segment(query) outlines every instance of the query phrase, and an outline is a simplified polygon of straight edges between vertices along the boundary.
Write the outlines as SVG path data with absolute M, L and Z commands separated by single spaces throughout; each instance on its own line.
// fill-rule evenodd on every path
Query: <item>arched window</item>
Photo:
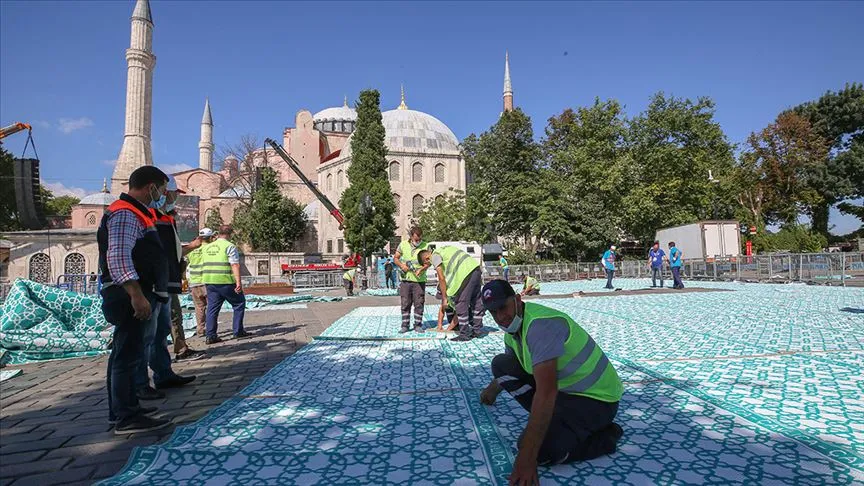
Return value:
M 342 188 L 344 184 L 344 172 L 340 169 L 337 174 L 337 186 L 338 188 Z
M 401 196 L 397 194 L 393 193 L 393 198 L 395 206 L 395 213 L 393 213 L 397 216 L 401 214 Z
M 89 226 L 96 226 L 97 222 L 96 214 L 93 212 L 89 212 L 86 218 L 86 224 Z
M 332 190 L 332 174 L 328 174 L 326 178 L 326 189 L 328 190 Z
M 37 253 L 30 257 L 29 279 L 36 282 L 45 283 L 50 283 L 50 278 L 51 270 L 50 272 L 51 261 L 48 255 L 41 253 Z
M 423 164 L 419 162 L 415 162 L 412 166 L 412 178 L 413 182 L 422 182 L 423 178 Z
M 445 165 L 440 163 L 435 165 L 434 170 L 434 179 L 435 183 L 441 183 L 445 182 Z
M 85 257 L 79 253 L 70 253 L 65 257 L 64 264 L 64 273 L 69 274 L 82 275 L 86 273 L 86 268 Z
M 444 201 L 444 195 L 439 195 L 435 197 L 435 201 L 436 203 L 440 203 Z
M 412 214 L 415 216 L 422 211 L 423 207 L 425 203 L 425 199 L 420 194 L 413 196 L 412 205 Z
M 400 165 L 398 161 L 392 161 L 389 166 L 389 181 L 398 181 L 400 176 Z

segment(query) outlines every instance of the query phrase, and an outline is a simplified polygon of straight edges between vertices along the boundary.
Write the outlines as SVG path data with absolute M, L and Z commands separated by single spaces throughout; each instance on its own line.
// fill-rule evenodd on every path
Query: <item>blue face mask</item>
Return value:
M 149 208 L 154 209 L 159 209 L 165 204 L 166 200 L 166 196 L 164 193 L 160 194 L 158 198 L 154 197 L 151 189 L 151 201 L 148 205 Z
M 504 329 L 506 333 L 514 334 L 520 330 L 522 323 L 522 316 L 516 315 L 513 319 L 508 327 Z

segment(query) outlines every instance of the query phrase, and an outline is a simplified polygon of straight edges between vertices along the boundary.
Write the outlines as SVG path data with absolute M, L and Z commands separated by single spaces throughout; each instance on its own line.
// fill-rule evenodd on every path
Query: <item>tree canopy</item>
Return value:
M 238 241 L 248 243 L 254 251 L 279 252 L 292 250 L 295 242 L 301 238 L 306 231 L 308 220 L 302 205 L 290 198 L 284 197 L 280 192 L 275 171 L 266 167 L 260 169 L 260 184 L 255 191 L 251 206 L 238 208 L 234 215 L 233 225 Z

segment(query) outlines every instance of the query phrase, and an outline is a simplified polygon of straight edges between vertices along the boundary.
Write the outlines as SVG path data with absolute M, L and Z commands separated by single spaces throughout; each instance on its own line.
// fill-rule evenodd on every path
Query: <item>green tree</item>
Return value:
M 80 199 L 74 196 L 69 195 L 59 196 L 53 196 L 53 193 L 50 198 L 45 201 L 45 213 L 49 216 L 69 216 L 71 213 L 72 206 L 77 205 L 80 201 Z
M 264 167 L 261 171 L 260 184 L 255 191 L 252 206 L 238 209 L 234 216 L 233 225 L 237 235 L 237 240 L 249 244 L 254 251 L 278 252 L 292 250 L 295 242 L 302 237 L 306 230 L 308 219 L 303 210 L 303 206 L 292 199 L 284 197 L 280 192 L 275 171 Z
M 753 239 L 754 250 L 758 252 L 785 251 L 797 253 L 806 252 L 822 252 L 829 242 L 825 236 L 802 225 L 798 224 L 791 224 L 781 228 L 777 233 L 763 232 L 759 232 Z
M 210 228 L 214 231 L 218 231 L 220 227 L 224 224 L 221 214 L 218 208 L 214 208 L 208 212 L 207 215 L 204 227 Z
M 719 124 L 714 120 L 715 104 L 710 98 L 700 97 L 695 101 L 665 95 L 661 92 L 653 96 L 647 110 L 631 120 L 629 133 L 630 160 L 626 165 L 623 178 L 626 188 L 620 209 L 626 234 L 644 241 L 651 241 L 659 228 L 690 223 L 704 219 L 731 217 L 735 210 L 734 194 L 729 192 L 728 180 L 734 164 L 733 150 Z M 721 183 L 709 182 L 709 169 L 714 179 Z
M 0 181 L 6 189 L 0 191 L 0 231 L 15 231 L 21 229 L 18 217 L 17 205 L 13 188 L 14 176 L 14 157 L 11 153 L 0 147 Z
M 624 172 L 629 160 L 626 144 L 627 126 L 621 105 L 616 100 L 602 101 L 597 98 L 592 106 L 566 110 L 556 117 L 550 118 L 542 144 L 545 161 L 555 176 L 546 184 L 556 187 L 558 211 L 565 214 L 564 225 L 552 225 L 548 232 L 553 245 L 553 252 L 556 256 L 571 259 L 592 257 L 620 237 L 621 219 L 619 210 L 625 187 Z M 562 220 L 556 217 L 551 220 L 557 222 Z
M 385 134 L 380 109 L 380 93 L 376 90 L 364 90 L 360 94 L 357 110 L 356 128 L 351 138 L 352 161 L 347 171 L 349 185 L 342 195 L 339 205 L 345 218 L 344 227 L 345 240 L 352 250 L 369 256 L 375 251 L 383 248 L 394 235 L 396 228 L 394 216 L 396 209 L 387 172 L 386 149 L 384 142 Z M 360 206 L 368 194 L 372 208 Z
M 829 142 L 830 150 L 819 164 L 813 164 L 807 174 L 807 185 L 818 193 L 821 199 L 820 203 L 810 208 L 811 225 L 815 231 L 827 236 L 829 229 L 829 211 L 831 206 L 846 199 L 864 197 L 864 86 L 860 83 L 847 84 L 839 92 L 829 91 L 817 100 L 800 105 L 790 110 L 809 120 L 815 132 Z M 855 215 L 864 222 L 864 211 L 860 206 L 848 203 L 840 205 L 841 211 Z
M 413 217 L 412 224 L 416 224 L 423 228 L 424 238 L 431 241 L 468 240 L 468 217 L 466 207 L 466 199 L 463 191 L 454 190 L 447 194 L 437 197 L 426 203 L 421 211 Z

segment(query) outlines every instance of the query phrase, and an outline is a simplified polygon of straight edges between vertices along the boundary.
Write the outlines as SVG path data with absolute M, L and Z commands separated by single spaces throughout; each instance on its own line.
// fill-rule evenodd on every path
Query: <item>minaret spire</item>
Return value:
M 513 109 L 513 94 L 510 75 L 509 56 L 509 52 L 505 50 L 505 70 L 503 94 L 503 107 L 505 112 L 512 111 Z
M 213 124 L 211 109 L 209 103 L 209 98 L 206 98 L 204 112 L 201 124 L 201 132 L 199 144 L 199 168 L 212 172 L 213 166 L 212 164 L 214 147 L 212 134 Z
M 112 176 L 111 189 L 116 194 L 125 191 L 128 186 L 129 175 L 139 167 L 153 164 L 151 141 L 152 115 L 152 75 L 156 59 L 152 52 L 153 21 L 148 0 L 137 0 L 131 19 L 131 38 L 130 47 L 126 50 L 127 69 L 126 109 L 124 139 Z
M 401 100 L 400 105 L 396 108 L 399 110 L 407 110 L 409 109 L 405 102 L 405 96 L 404 85 L 400 84 L 401 94 Z

